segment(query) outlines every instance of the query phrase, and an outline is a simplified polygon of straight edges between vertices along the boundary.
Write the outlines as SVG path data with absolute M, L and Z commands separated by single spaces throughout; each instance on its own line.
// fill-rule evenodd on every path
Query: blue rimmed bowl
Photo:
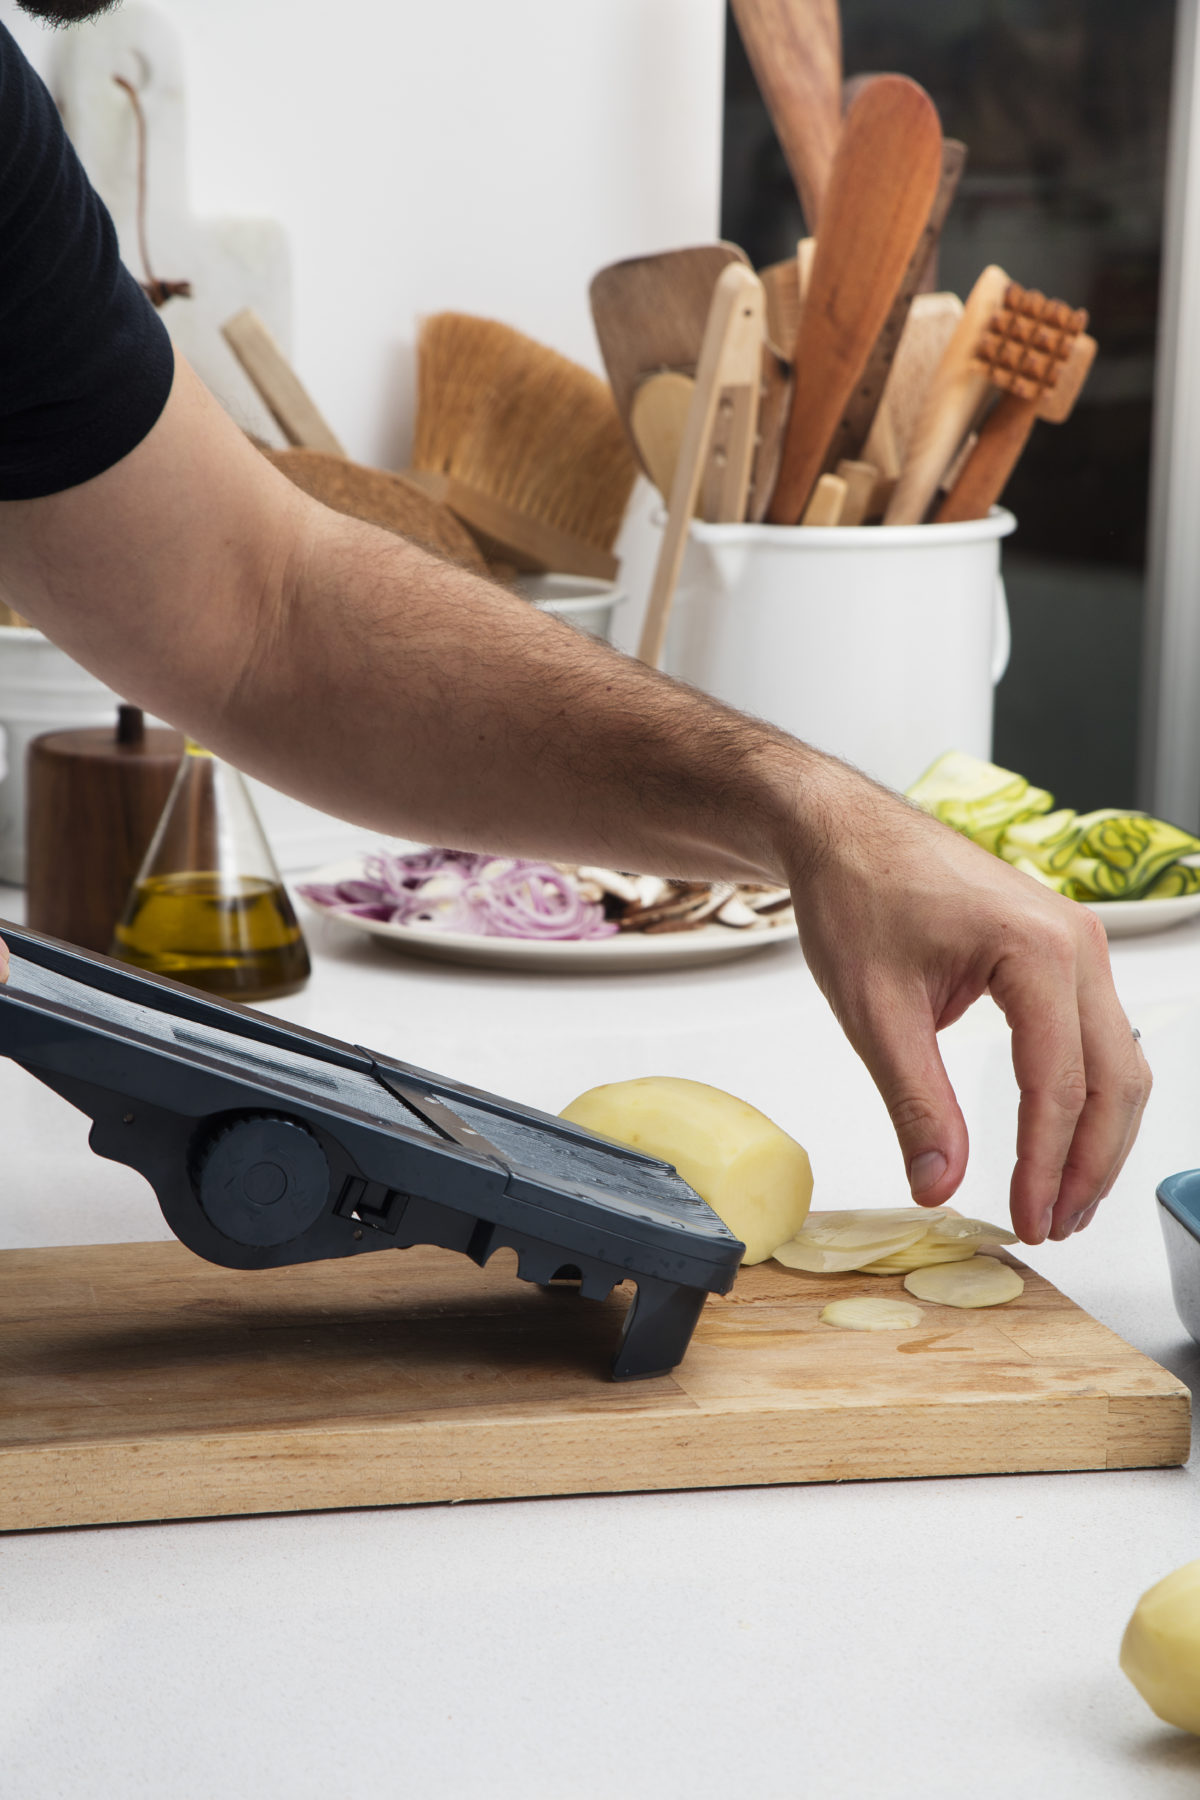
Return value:
M 1176 1309 L 1189 1334 L 1200 1344 L 1200 1168 L 1175 1174 L 1164 1180 L 1157 1189 L 1160 1221 L 1164 1236 Z

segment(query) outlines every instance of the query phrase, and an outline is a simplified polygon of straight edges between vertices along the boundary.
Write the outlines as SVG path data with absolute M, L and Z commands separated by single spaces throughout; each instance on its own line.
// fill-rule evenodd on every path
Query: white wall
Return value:
M 714 237 L 718 226 L 724 0 L 190 0 L 157 0 L 181 36 L 189 113 L 192 206 L 200 214 L 264 214 L 282 221 L 291 240 L 294 291 L 293 356 L 300 373 L 351 454 L 389 467 L 404 462 L 411 427 L 414 322 L 421 313 L 448 308 L 491 314 L 598 368 L 586 298 L 589 276 L 607 260 Z M 53 86 L 55 35 L 4 2 L 2 17 Z

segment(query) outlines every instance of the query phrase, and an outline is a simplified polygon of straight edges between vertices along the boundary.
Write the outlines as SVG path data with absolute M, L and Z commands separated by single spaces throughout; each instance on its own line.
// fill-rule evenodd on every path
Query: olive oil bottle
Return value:
M 250 1002 L 294 992 L 309 978 L 310 964 L 304 938 L 243 780 L 236 771 L 190 740 L 164 812 L 115 930 L 111 954 L 139 968 L 171 977 L 227 998 Z

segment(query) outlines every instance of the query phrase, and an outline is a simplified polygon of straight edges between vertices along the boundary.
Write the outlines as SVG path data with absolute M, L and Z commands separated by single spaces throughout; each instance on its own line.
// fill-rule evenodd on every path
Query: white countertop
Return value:
M 1121 1631 L 1141 1591 L 1200 1550 L 1200 1458 L 1186 1470 L 893 1482 L 454 1505 L 0 1536 L 0 1792 L 17 1800 L 326 1800 L 329 1795 L 576 1800 L 706 1800 L 732 1792 L 759 1800 L 1010 1800 L 1012 1794 L 1126 1800 L 1196 1795 L 1200 1742 L 1158 1724 L 1115 1665 Z M 269 1010 L 554 1111 L 587 1085 L 647 1072 L 692 1076 L 744 1094 L 809 1147 L 822 1205 L 904 1203 L 901 1163 L 883 1107 L 791 946 L 702 971 L 600 977 L 500 974 L 423 963 L 307 919 L 316 972 L 305 992 Z M 1027 1258 L 1098 1318 L 1200 1390 L 1200 1355 L 1173 1311 L 1153 1192 L 1163 1175 L 1200 1164 L 1200 925 L 1113 945 L 1116 979 L 1157 1078 L 1142 1136 L 1114 1193 L 1087 1234 Z M 150 1191 L 133 1172 L 90 1156 L 86 1120 L 12 1065 L 0 1060 L 0 1247 L 147 1239 L 169 1235 Z M 1002 1020 L 985 1001 L 942 1038 L 974 1144 L 962 1204 L 985 1216 L 1004 1216 L 1016 1103 Z M 19 916 L 19 896 L 0 888 L 0 915 Z

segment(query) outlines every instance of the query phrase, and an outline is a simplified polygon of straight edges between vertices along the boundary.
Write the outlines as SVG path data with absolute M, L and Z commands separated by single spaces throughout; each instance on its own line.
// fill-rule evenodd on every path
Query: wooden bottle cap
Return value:
M 146 728 L 139 709 L 122 707 L 116 726 L 51 732 L 34 739 L 28 749 L 26 804 L 27 874 L 27 922 L 35 929 L 93 951 L 108 952 L 114 928 L 168 798 L 185 747 L 182 734 L 163 728 Z

